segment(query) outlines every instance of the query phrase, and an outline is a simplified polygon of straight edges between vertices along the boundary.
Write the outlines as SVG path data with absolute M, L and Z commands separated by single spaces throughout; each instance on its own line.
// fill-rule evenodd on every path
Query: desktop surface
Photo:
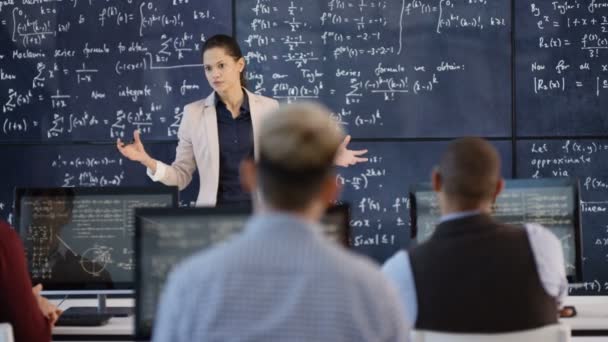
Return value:
M 572 318 L 561 318 L 560 322 L 571 327 L 573 336 L 601 336 L 599 337 L 575 337 L 572 341 L 608 341 L 608 296 L 597 296 L 593 297 L 583 296 L 571 296 L 566 299 L 566 305 L 574 305 L 578 312 L 577 316 Z M 68 340 L 73 341 L 77 339 L 91 341 L 111 340 L 136 341 L 134 334 L 135 318 L 131 317 L 111 318 L 107 325 L 96 327 L 58 326 L 53 328 L 53 341 Z M 74 306 L 88 306 L 94 303 L 94 299 L 67 299 L 60 307 L 65 309 Z M 108 299 L 108 306 L 134 306 L 133 299 L 121 298 Z M 138 341 L 146 341 L 150 338 L 144 339 L 137 338 Z M 61 300 L 51 300 L 56 304 Z

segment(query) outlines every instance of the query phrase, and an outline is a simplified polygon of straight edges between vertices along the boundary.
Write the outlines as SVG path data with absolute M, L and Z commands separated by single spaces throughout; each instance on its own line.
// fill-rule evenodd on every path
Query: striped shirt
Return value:
M 153 341 L 396 341 L 408 341 L 408 332 L 396 290 L 375 265 L 363 257 L 354 255 L 331 242 L 323 235 L 321 227 L 291 215 L 274 213 L 256 216 L 249 221 L 244 233 L 225 243 L 195 255 L 183 263 L 170 275 L 155 322 Z

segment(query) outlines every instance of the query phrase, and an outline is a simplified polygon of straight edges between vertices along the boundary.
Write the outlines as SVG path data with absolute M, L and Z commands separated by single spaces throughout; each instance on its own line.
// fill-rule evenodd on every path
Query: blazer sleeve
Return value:
M 43 315 L 32 292 L 32 286 L 27 269 L 24 250 L 18 235 L 7 225 L 0 222 L 0 303 L 0 322 L 8 322 L 12 325 L 16 341 L 30 341 L 34 342 L 51 340 L 51 328 L 47 320 Z
M 270 110 L 273 110 L 278 109 L 279 105 L 280 106 L 279 102 L 275 99 L 272 99 L 271 97 L 269 106 Z
M 197 167 L 194 155 L 194 151 L 192 141 L 193 130 L 197 126 L 192 124 L 191 116 L 197 106 L 188 105 L 184 109 L 184 114 L 183 119 L 178 130 L 178 145 L 176 149 L 176 157 L 173 163 L 169 165 L 157 160 L 157 172 L 153 174 L 150 169 L 147 169 L 147 173 L 153 181 L 159 181 L 164 184 L 170 186 L 177 186 L 180 191 L 187 187 L 191 182 L 193 174 Z

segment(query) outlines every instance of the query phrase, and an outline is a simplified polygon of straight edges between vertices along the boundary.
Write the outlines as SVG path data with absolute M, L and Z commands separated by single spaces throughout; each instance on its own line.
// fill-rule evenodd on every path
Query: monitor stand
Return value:
M 71 307 L 64 311 L 63 315 L 70 315 L 79 316 L 101 314 L 106 314 L 110 315 L 114 317 L 127 317 L 133 315 L 134 311 L 133 307 L 107 307 L 106 302 L 106 295 L 102 294 L 97 294 L 98 305 L 95 307 L 82 307 L 78 306 L 74 307 Z

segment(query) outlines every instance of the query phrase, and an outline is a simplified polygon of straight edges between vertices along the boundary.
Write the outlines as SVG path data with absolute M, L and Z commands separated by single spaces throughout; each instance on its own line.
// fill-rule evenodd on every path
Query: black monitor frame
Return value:
M 15 226 L 18 231 L 22 241 L 25 241 L 28 232 L 21 229 L 21 201 L 24 197 L 45 196 L 64 196 L 66 192 L 74 196 L 115 195 L 115 196 L 126 195 L 172 195 L 171 206 L 176 208 L 178 205 L 179 192 L 177 187 L 159 186 L 153 187 L 53 187 L 45 188 L 41 187 L 29 188 L 15 188 L 15 200 L 14 204 Z M 73 284 L 75 283 L 61 284 L 62 283 L 43 284 L 44 294 L 81 294 L 85 295 L 92 294 L 132 294 L 135 287 L 135 280 L 127 282 L 109 282 L 89 283 Z
M 571 187 L 573 190 L 573 223 L 575 227 L 574 231 L 575 255 L 575 274 L 567 277 L 569 283 L 575 283 L 583 280 L 582 261 L 583 250 L 582 239 L 580 188 L 580 184 L 578 178 L 542 178 L 540 179 L 505 179 L 505 190 L 518 189 L 552 187 Z M 418 228 L 417 221 L 417 217 L 416 192 L 430 192 L 434 191 L 430 182 L 425 182 L 412 185 L 409 190 L 410 206 L 410 216 L 411 228 L 410 235 L 411 241 L 417 241 Z
M 143 291 L 139 290 L 143 287 L 144 280 L 142 269 L 139 265 L 142 259 L 143 248 L 142 244 L 143 232 L 143 227 L 142 217 L 150 216 L 163 217 L 177 216 L 188 217 L 219 215 L 221 216 L 232 215 L 242 215 L 249 218 L 253 212 L 250 206 L 230 206 L 226 207 L 162 208 L 139 208 L 135 210 L 135 258 L 136 262 L 135 273 L 135 283 L 136 287 L 135 296 L 135 338 L 145 340 L 151 339 L 152 331 L 147 329 L 142 319 L 143 315 L 143 305 L 139 304 L 143 301 Z M 337 213 L 342 213 L 344 233 L 339 242 L 345 247 L 349 249 L 351 232 L 350 225 L 350 215 L 349 206 L 345 204 L 331 206 L 327 210 L 326 215 L 331 215 Z
M 350 208 L 348 204 L 341 204 L 337 205 L 334 205 L 328 208 L 325 215 L 327 216 L 331 216 L 337 213 L 341 213 L 340 217 L 345 221 L 341 222 L 343 229 L 343 234 L 340 239 L 340 243 L 343 247 L 347 248 L 351 248 L 352 244 L 351 238 L 350 215 Z M 322 218 L 321 223 L 324 222 Z

